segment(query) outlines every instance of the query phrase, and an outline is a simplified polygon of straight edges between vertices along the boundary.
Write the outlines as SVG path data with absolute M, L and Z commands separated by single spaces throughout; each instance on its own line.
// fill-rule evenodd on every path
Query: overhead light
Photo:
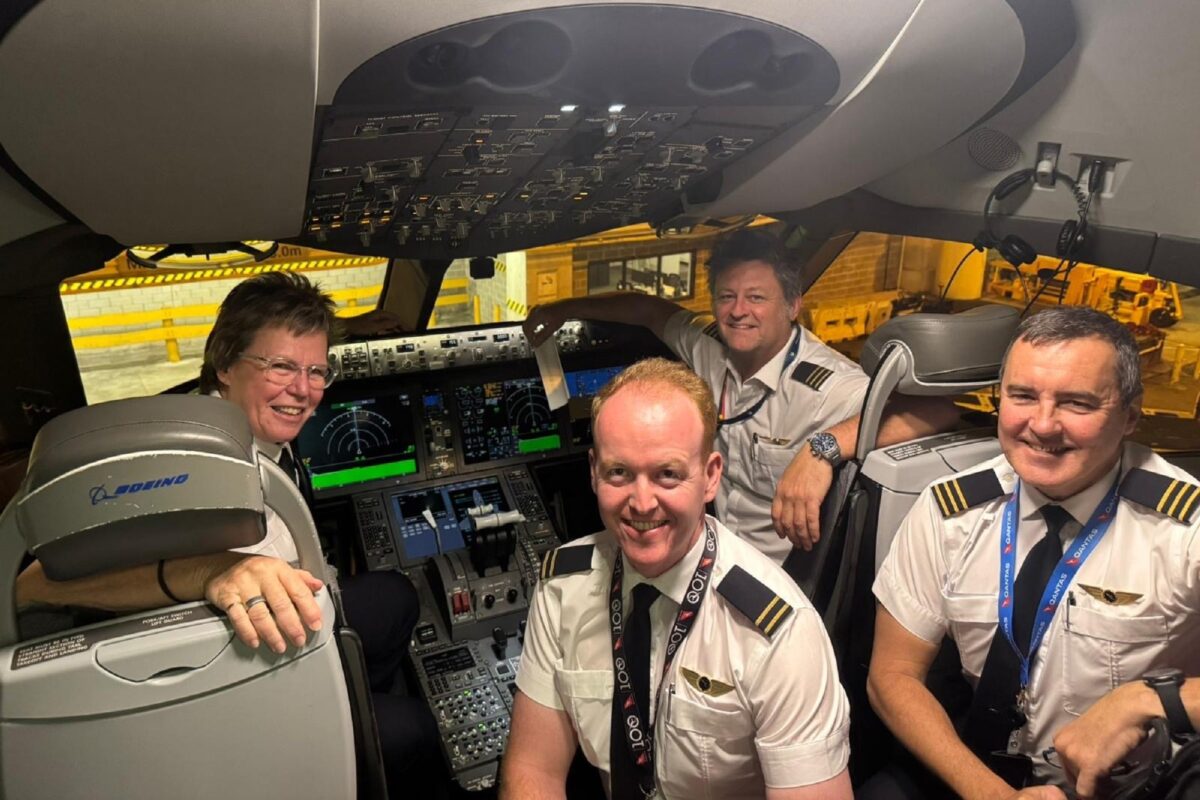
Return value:
M 608 112 L 611 114 L 618 114 L 623 112 L 626 105 L 617 103 L 618 104 L 613 104 L 608 107 Z
M 573 104 L 568 104 L 560 106 L 560 112 L 564 114 L 569 114 L 574 112 L 577 110 L 577 106 Z

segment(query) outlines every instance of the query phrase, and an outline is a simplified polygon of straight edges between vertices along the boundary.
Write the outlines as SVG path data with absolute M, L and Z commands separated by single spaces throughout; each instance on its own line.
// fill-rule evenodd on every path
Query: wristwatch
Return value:
M 835 436 L 828 432 L 823 431 L 815 434 L 807 441 L 813 455 L 828 462 L 831 466 L 836 467 L 842 462 L 841 449 Z
M 1164 709 L 1169 731 L 1172 736 L 1182 736 L 1196 733 L 1181 699 L 1180 688 L 1186 679 L 1180 668 L 1164 667 L 1147 671 L 1142 677 L 1143 682 L 1157 693 Z

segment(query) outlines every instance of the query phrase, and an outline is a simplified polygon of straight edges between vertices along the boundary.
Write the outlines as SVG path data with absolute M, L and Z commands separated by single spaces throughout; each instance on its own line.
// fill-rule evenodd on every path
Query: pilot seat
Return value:
M 215 398 L 175 395 L 110 402 L 70 412 L 47 423 L 34 442 L 24 483 L 0 517 L 0 774 L 0 798 L 218 798 L 386 796 L 361 655 L 352 632 L 339 626 L 335 583 L 328 578 L 312 519 L 297 488 L 271 459 L 259 457 L 247 422 L 238 406 Z M 317 596 L 324 622 L 303 647 L 279 655 L 240 644 L 224 614 L 201 601 L 128 615 L 21 642 L 13 587 L 25 552 L 40 560 L 49 579 L 67 580 L 123 568 L 252 545 L 264 538 L 266 508 L 278 514 L 294 535 L 301 566 L 328 584 Z

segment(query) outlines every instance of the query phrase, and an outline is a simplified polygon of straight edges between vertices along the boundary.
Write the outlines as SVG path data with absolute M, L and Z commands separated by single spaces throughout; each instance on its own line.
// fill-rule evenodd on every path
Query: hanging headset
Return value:
M 1035 178 L 1036 169 L 1024 169 L 1009 175 L 1000 181 L 988 195 L 983 211 L 984 229 L 976 238 L 973 244 L 979 250 L 994 248 L 1014 267 L 1035 262 L 1038 252 L 1026 241 L 1012 233 L 998 239 L 992 226 L 991 209 L 993 203 L 1002 201 Z M 1057 238 L 1055 252 L 1057 256 L 1070 261 L 1086 241 L 1087 216 L 1090 205 L 1091 194 L 1084 192 L 1073 178 L 1056 170 L 1053 174 L 1056 179 L 1065 182 L 1075 197 L 1077 208 L 1077 219 L 1069 219 L 1063 223 Z

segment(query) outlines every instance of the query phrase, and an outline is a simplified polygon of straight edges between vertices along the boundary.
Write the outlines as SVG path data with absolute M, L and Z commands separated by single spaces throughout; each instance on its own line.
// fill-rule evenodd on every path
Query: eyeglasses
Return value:
M 306 373 L 310 386 L 320 389 L 328 387 L 334 380 L 336 372 L 329 364 L 301 366 L 291 359 L 278 356 L 266 357 L 243 353 L 238 357 L 256 363 L 271 383 L 282 386 L 291 385 L 302 371 Z

